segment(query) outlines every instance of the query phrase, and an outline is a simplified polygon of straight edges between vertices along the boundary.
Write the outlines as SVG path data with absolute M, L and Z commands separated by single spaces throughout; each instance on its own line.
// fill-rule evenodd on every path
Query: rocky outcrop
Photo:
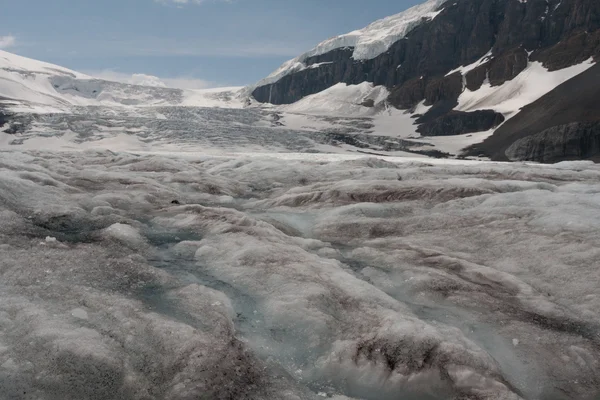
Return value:
M 490 110 L 483 110 L 472 112 L 464 112 L 452 111 L 430 121 L 422 123 L 416 130 L 423 136 L 447 136 L 464 134 L 490 130 L 501 124 L 505 119 L 503 115 Z
M 550 70 L 558 70 L 584 61 L 592 57 L 598 59 L 600 55 L 600 29 L 594 32 L 580 31 L 551 47 L 543 50 L 532 56 L 532 60 L 541 61 Z
M 388 87 L 390 93 L 388 102 L 397 108 L 411 110 L 421 103 L 432 106 L 428 113 L 417 120 L 421 135 L 453 135 L 492 129 L 502 122 L 503 118 L 492 111 L 465 113 L 453 111 L 457 104 L 457 99 L 464 90 L 477 91 L 485 82 L 495 88 L 513 79 L 526 69 L 529 62 L 538 61 L 551 71 L 568 67 L 592 58 L 600 61 L 600 0 L 450 0 L 441 6 L 440 13 L 432 20 L 424 21 L 389 48 L 387 52 L 368 60 L 353 60 L 353 48 L 339 49 L 303 60 L 306 68 L 286 76 L 276 82 L 256 88 L 252 94 L 257 101 L 278 104 L 293 103 L 308 95 L 320 92 L 338 83 L 357 84 L 367 81 Z M 526 142 L 528 147 L 541 138 L 557 138 L 562 131 L 562 137 L 574 137 L 573 127 L 581 126 L 583 138 L 588 136 L 586 124 L 572 124 L 590 122 L 589 118 L 577 119 L 576 110 L 580 108 L 581 100 L 569 97 L 576 105 L 570 105 L 561 100 L 560 91 L 556 91 L 554 99 L 560 106 L 545 104 L 552 114 L 541 112 L 545 118 L 522 127 L 514 126 L 531 117 L 515 117 L 500 127 L 490 140 L 480 146 L 473 147 L 469 154 L 489 155 L 496 159 L 527 157 L 520 149 Z M 542 132 L 546 132 L 531 142 L 521 141 L 508 158 L 505 152 L 516 141 Z M 463 75 L 459 72 L 448 73 L 462 66 L 471 64 L 481 59 L 480 65 Z M 541 161 L 549 159 L 537 150 L 530 153 Z M 597 110 L 600 97 L 585 105 Z M 570 150 L 564 153 L 562 157 L 569 157 Z
M 568 124 L 555 126 L 533 135 L 518 140 L 511 145 L 506 151 L 507 158 L 512 161 L 524 161 L 553 162 L 572 159 L 572 160 L 587 159 L 591 158 L 600 154 L 600 122 L 590 123 L 583 123 L 576 122 Z
M 563 158 L 567 159 L 578 153 L 572 150 L 578 146 L 573 144 L 572 139 L 577 141 L 585 147 L 577 152 L 582 156 L 594 158 L 594 152 L 600 155 L 597 148 L 585 138 L 593 136 L 590 130 L 594 127 L 594 123 L 600 122 L 600 64 L 596 64 L 586 71 L 561 85 L 536 101 L 525 107 L 515 116 L 510 119 L 495 131 L 491 137 L 469 149 L 468 154 L 476 156 L 483 155 L 499 161 L 514 160 L 527 160 L 544 162 L 557 161 Z M 553 147 L 560 141 L 564 142 L 567 148 L 558 152 L 553 150 L 551 154 L 564 154 L 559 157 L 544 155 L 547 150 L 541 150 L 540 138 L 545 138 L 549 140 L 548 148 Z M 529 141 L 521 140 L 538 134 L 542 135 Z M 573 130 L 578 127 L 582 129 L 580 138 Z M 585 149 L 586 144 L 591 147 Z M 515 146 L 510 150 L 514 142 Z
M 425 98 L 427 86 L 437 85 L 447 72 L 460 66 L 472 63 L 492 49 L 493 59 L 471 74 L 468 83 L 470 87 L 478 87 L 488 74 L 492 85 L 498 85 L 513 78 L 526 67 L 529 51 L 531 59 L 543 62 L 550 68 L 560 68 L 577 63 L 599 53 L 600 5 L 597 0 L 529 0 L 525 2 L 513 0 L 460 0 L 447 2 L 438 16 L 419 25 L 404 38 L 392 45 L 386 53 L 369 60 L 354 60 L 352 56 L 353 48 L 337 49 L 331 52 L 306 59 L 306 69 L 284 77 L 275 83 L 256 88 L 252 94 L 257 101 L 278 104 L 290 104 L 310 94 L 317 93 L 337 83 L 357 84 L 366 81 L 379 85 L 384 85 L 392 90 L 390 101 L 399 108 L 409 108 Z

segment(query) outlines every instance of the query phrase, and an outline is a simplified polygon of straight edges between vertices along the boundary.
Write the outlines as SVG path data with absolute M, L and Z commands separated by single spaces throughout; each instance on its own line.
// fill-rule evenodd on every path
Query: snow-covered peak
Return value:
M 42 74 L 50 76 L 63 75 L 78 79 L 92 79 L 88 76 L 56 65 L 20 56 L 15 54 L 0 50 L 0 70 L 10 71 L 18 73 L 29 74 Z
M 392 44 L 404 37 L 415 27 L 421 23 L 424 19 L 434 19 L 439 13 L 438 8 L 448 0 L 429 0 L 424 3 L 411 8 L 403 12 L 377 21 L 371 24 L 362 30 L 352 32 L 345 36 L 353 37 L 357 38 L 353 55 L 354 59 L 371 59 L 387 51 Z
M 73 107 L 89 106 L 132 107 L 155 106 L 187 106 L 210 107 L 243 107 L 242 99 L 238 96 L 239 88 L 226 88 L 206 90 L 190 90 L 170 88 L 156 77 L 142 74 L 133 74 L 130 83 L 115 82 L 96 78 L 52 64 L 31 59 L 0 50 L 0 105 L 16 112 L 53 113 L 73 111 Z
M 288 61 L 266 78 L 259 82 L 256 86 L 260 86 L 275 82 L 285 76 L 306 68 L 305 62 L 307 58 L 323 54 L 336 49 L 354 47 L 353 58 L 357 60 L 372 59 L 387 51 L 391 45 L 404 37 L 424 20 L 434 19 L 439 13 L 438 8 L 448 0 L 429 0 L 424 3 L 410 8 L 403 12 L 377 21 L 362 29 L 328 39 L 321 43 L 311 50 L 292 60 Z

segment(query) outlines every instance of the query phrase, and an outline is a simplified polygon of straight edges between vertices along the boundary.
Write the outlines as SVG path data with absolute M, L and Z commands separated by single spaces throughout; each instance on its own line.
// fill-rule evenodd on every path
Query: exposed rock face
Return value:
M 417 130 L 422 136 L 447 136 L 464 134 L 485 131 L 496 127 L 504 121 L 504 116 L 491 110 L 482 110 L 468 113 L 464 112 L 452 111 L 428 122 L 422 123 Z
M 552 162 L 571 159 L 588 159 L 600 153 L 600 122 L 590 123 L 581 123 L 576 122 L 568 124 L 555 126 L 533 135 L 518 140 L 511 145 L 506 151 L 506 155 L 509 160 L 517 161 L 521 160 L 545 162 Z
M 547 138 L 550 142 L 547 148 L 554 147 L 559 139 L 564 140 L 568 149 L 564 149 L 562 158 L 572 158 L 579 154 L 584 158 L 594 158 L 594 153 L 600 155 L 597 147 L 593 147 L 593 143 L 582 139 L 580 143 L 585 146 L 589 144 L 591 148 L 579 150 L 573 154 L 573 145 L 571 141 L 578 137 L 573 130 L 576 127 L 582 127 L 581 138 L 591 137 L 590 129 L 600 120 L 600 64 L 596 64 L 583 73 L 564 83 L 536 101 L 525 107 L 517 114 L 495 131 L 493 135 L 480 144 L 472 147 L 469 152 L 472 156 L 482 154 L 499 161 L 512 160 L 528 160 L 545 162 L 558 161 L 561 157 L 550 157 L 544 154 L 547 150 L 540 150 L 539 138 Z M 520 140 L 540 133 L 545 133 L 528 141 Z M 514 142 L 516 146 L 508 151 Z M 532 146 L 536 146 L 537 150 L 532 150 Z M 531 150 L 522 150 L 525 146 Z
M 352 56 L 353 48 L 337 49 L 331 52 L 306 59 L 308 68 L 284 77 L 275 83 L 256 88 L 253 94 L 256 100 L 276 104 L 286 104 L 294 102 L 305 96 L 319 92 L 337 83 L 357 84 L 366 80 L 410 95 L 391 95 L 392 103 L 403 109 L 410 105 L 409 98 L 417 102 L 425 98 L 425 89 L 431 81 L 440 81 L 449 70 L 474 62 L 492 49 L 493 59 L 480 69 L 476 74 L 480 79 L 484 71 L 489 71 L 491 85 L 498 85 L 513 78 L 524 69 L 527 63 L 527 51 L 532 51 L 531 59 L 543 62 L 552 70 L 575 64 L 600 53 L 599 33 L 600 23 L 600 4 L 595 0 L 531 0 L 524 2 L 513 0 L 460 0 L 447 2 L 437 17 L 416 27 L 408 36 L 392 45 L 388 51 L 371 60 L 354 60 Z
M 400 109 L 411 109 L 424 100 L 426 105 L 434 105 L 436 118 L 441 117 L 440 110 L 451 111 L 463 89 L 478 90 L 485 81 L 494 87 L 513 79 L 527 67 L 529 61 L 540 61 L 551 71 L 577 64 L 592 57 L 600 60 L 600 0 L 455 0 L 444 3 L 440 13 L 433 20 L 425 21 L 412 30 L 406 37 L 393 44 L 388 51 L 371 60 L 356 60 L 352 58 L 353 48 L 340 49 L 304 60 L 307 68 L 283 77 L 277 82 L 256 88 L 252 94 L 257 101 L 278 104 L 293 103 L 308 95 L 317 93 L 338 83 L 357 84 L 366 81 L 385 86 L 390 90 L 389 103 Z M 442 125 L 451 134 L 469 131 L 475 120 L 480 121 L 481 115 L 452 114 L 437 122 L 422 126 L 419 131 L 437 135 Z M 447 74 L 462 65 L 469 65 L 484 57 L 488 53 L 492 54 L 464 76 L 459 73 Z M 478 124 L 489 127 L 489 122 Z

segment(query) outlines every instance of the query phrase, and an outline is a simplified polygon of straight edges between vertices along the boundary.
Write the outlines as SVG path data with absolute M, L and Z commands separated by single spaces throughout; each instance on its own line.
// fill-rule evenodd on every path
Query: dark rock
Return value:
M 338 83 L 356 84 L 366 81 L 392 89 L 391 103 L 400 108 L 409 108 L 425 98 L 425 89 L 417 80 L 425 80 L 424 84 L 442 79 L 448 71 L 474 62 L 492 49 L 494 58 L 487 67 L 481 67 L 468 74 L 467 85 L 468 89 L 479 88 L 489 71 L 491 84 L 498 85 L 513 78 L 527 66 L 527 51 L 534 51 L 535 59 L 543 62 L 552 68 L 560 68 L 574 64 L 599 53 L 598 39 L 600 24 L 600 3 L 596 0 L 530 0 L 523 2 L 512 0 L 464 0 L 456 2 L 450 1 L 445 4 L 441 13 L 433 20 L 424 22 L 411 31 L 408 36 L 392 45 L 388 51 L 371 60 L 353 60 L 351 48 L 337 49 L 331 52 L 304 60 L 308 66 L 322 64 L 287 76 L 275 83 L 257 88 L 252 94 L 258 101 L 285 104 L 294 102 L 307 95 L 316 93 Z
M 463 89 L 463 79 L 461 74 L 458 72 L 448 76 L 431 79 L 427 84 L 425 90 L 425 104 L 432 105 L 438 102 L 448 100 L 453 102 L 457 100 Z
M 319 92 L 338 83 L 358 84 L 366 81 L 385 86 L 391 91 L 387 102 L 400 109 L 412 110 L 422 101 L 433 107 L 425 114 L 417 117 L 418 131 L 424 135 L 454 135 L 492 129 L 503 121 L 503 117 L 490 110 L 465 113 L 453 111 L 462 90 L 476 91 L 487 81 L 493 86 L 501 85 L 522 73 L 530 61 L 540 61 L 550 70 L 566 68 L 593 57 L 600 61 L 600 0 L 449 0 L 442 6 L 439 14 L 432 20 L 422 22 L 384 53 L 370 60 L 354 60 L 352 48 L 339 49 L 303 60 L 308 68 L 284 77 L 275 83 L 256 88 L 252 95 L 259 101 L 280 104 L 293 103 L 305 96 Z M 471 148 L 465 155 L 482 155 L 502 160 L 534 157 L 540 161 L 582 156 L 594 158 L 595 140 L 589 124 L 600 119 L 600 75 L 589 71 L 566 83 L 523 110 L 504 124 L 487 140 Z M 463 77 L 459 72 L 446 76 L 450 70 L 474 63 L 488 53 L 492 55 Z M 542 139 L 550 141 L 545 148 L 539 143 Z M 563 142 L 563 151 L 555 150 Z M 520 140 L 534 135 L 539 135 L 526 140 Z
M 375 106 L 375 101 L 372 99 L 366 99 L 360 104 L 365 107 L 371 108 Z
M 447 80 L 445 74 L 451 70 L 474 62 L 492 49 L 493 57 L 491 61 L 467 74 L 466 87 L 470 90 L 477 90 L 488 76 L 492 85 L 500 85 L 518 75 L 527 65 L 528 51 L 534 51 L 531 59 L 541 61 L 551 69 L 561 68 L 575 64 L 592 56 L 600 56 L 600 3 L 596 0 L 530 0 L 523 2 L 512 0 L 463 0 L 455 2 L 449 0 L 435 19 L 423 22 L 405 37 L 392 45 L 388 51 L 371 60 L 353 60 L 351 48 L 339 49 L 306 59 L 307 69 L 284 77 L 276 83 L 256 88 L 252 95 L 259 101 L 280 104 L 293 103 L 305 96 L 319 92 L 338 83 L 357 84 L 365 81 L 387 86 L 391 91 L 389 102 L 400 109 L 409 109 L 424 99 L 430 104 L 451 98 L 459 89 L 457 76 Z
M 497 86 L 501 85 L 507 81 L 511 80 L 521 73 L 528 66 L 528 53 L 522 47 L 505 52 L 499 57 L 494 58 L 489 64 L 489 68 L 487 71 L 487 76 L 492 86 Z
M 502 115 L 491 110 L 482 110 L 473 112 L 464 112 L 452 111 L 429 122 L 424 123 L 419 126 L 417 130 L 422 136 L 449 136 L 484 131 L 494 128 L 501 124 L 505 120 Z
M 401 109 L 408 109 L 412 108 L 424 98 L 426 86 L 426 82 L 422 77 L 417 77 L 405 82 L 399 87 L 393 90 L 390 95 L 389 98 L 390 103 Z
M 452 111 L 457 104 L 456 98 L 451 100 L 440 101 L 436 103 L 423 115 L 418 117 L 416 121 L 417 124 L 422 124 L 430 122 Z
M 489 63 L 486 63 L 468 72 L 465 77 L 466 81 L 466 88 L 471 91 L 475 91 L 479 89 L 482 85 L 487 78 L 488 80 Z
M 600 121 L 600 64 L 597 64 L 566 82 L 562 84 L 544 96 L 527 106 L 496 130 L 493 135 L 481 143 L 471 147 L 467 153 L 471 155 L 485 154 L 495 160 L 505 161 L 509 159 L 506 152 L 511 145 L 519 140 L 545 131 L 554 127 L 562 127 L 562 131 L 567 132 L 564 127 L 574 123 L 579 123 L 582 128 L 587 130 L 589 126 L 584 123 L 592 123 Z M 516 152 L 514 148 L 511 152 L 512 159 L 524 152 Z M 571 126 L 568 130 L 569 135 L 573 136 L 573 129 Z M 582 154 L 587 154 L 593 151 L 581 150 Z M 558 131 L 552 131 L 554 136 L 558 135 Z M 541 154 L 538 152 L 529 154 Z M 558 157 L 553 161 L 559 161 Z M 565 155 L 566 160 L 570 157 Z
M 569 124 L 555 126 L 547 129 L 541 132 L 518 140 L 511 145 L 506 151 L 507 158 L 512 161 L 536 161 L 545 163 L 566 160 L 571 160 L 586 159 L 600 155 L 600 122 L 584 123 L 574 122 Z
M 545 67 L 552 71 L 561 69 L 576 64 L 580 63 L 590 58 L 600 54 L 600 30 L 591 33 L 584 31 L 575 33 L 566 39 L 547 49 L 537 52 L 532 55 L 532 59 L 543 63 Z

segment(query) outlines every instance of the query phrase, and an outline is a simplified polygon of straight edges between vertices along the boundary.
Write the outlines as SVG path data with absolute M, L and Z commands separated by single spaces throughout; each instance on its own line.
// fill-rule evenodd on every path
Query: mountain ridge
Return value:
M 419 22 L 384 52 L 369 59 L 355 59 L 353 47 L 341 47 L 309 57 L 301 57 L 304 67 L 297 70 L 290 69 L 273 82 L 263 81 L 253 88 L 252 95 L 259 102 L 277 104 L 290 104 L 340 83 L 355 85 L 365 82 L 386 87 L 390 92 L 387 102 L 398 109 L 411 111 L 421 102 L 431 107 L 428 117 L 420 119 L 420 131 L 440 131 L 431 125 L 449 125 L 449 131 L 462 134 L 499 128 L 498 121 L 509 120 L 519 112 L 519 107 L 509 111 L 491 107 L 486 112 L 496 112 L 497 116 L 486 120 L 465 114 L 463 119 L 456 117 L 455 111 L 470 112 L 459 107 L 459 98 L 466 92 L 489 92 L 488 87 L 498 88 L 511 81 L 537 63 L 546 69 L 541 74 L 564 70 L 593 60 L 597 61 L 600 56 L 600 3 L 593 0 L 476 0 L 463 0 L 434 2 L 430 0 L 421 6 L 436 4 L 435 17 L 429 18 L 430 8 L 426 8 Z M 563 80 L 543 83 L 544 92 L 540 92 L 538 98 L 555 89 Z M 564 77 L 569 80 L 582 70 Z M 507 159 L 506 155 L 497 155 L 496 159 Z M 464 67 L 480 62 L 467 71 Z M 418 18 L 409 11 L 413 20 Z

